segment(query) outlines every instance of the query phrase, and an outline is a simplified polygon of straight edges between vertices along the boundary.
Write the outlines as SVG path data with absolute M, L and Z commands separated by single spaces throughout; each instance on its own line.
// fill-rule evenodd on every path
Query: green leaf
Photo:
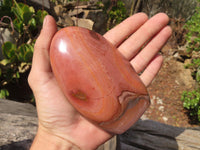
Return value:
M 27 6 L 29 5 L 24 5 L 23 10 L 22 8 L 23 12 L 23 16 L 24 24 L 27 25 L 28 25 L 29 20 L 32 18 L 35 11 L 34 12 L 34 8 L 30 9 L 32 7 Z
M 24 62 L 24 55 L 23 55 L 20 53 L 19 53 L 17 58 L 19 58 L 17 59 L 21 62 Z
M 28 24 L 30 28 L 30 29 L 34 30 L 37 26 L 35 18 L 31 18 L 28 23 Z
M 12 5 L 12 1 L 10 0 L 3 0 L 3 5 L 7 7 L 11 7 Z
M 9 94 L 8 90 L 5 89 L 1 89 L 0 92 L 0 98 L 7 98 L 5 97 L 9 96 Z
M 23 3 L 19 3 L 19 4 L 15 1 L 17 0 L 13 0 L 15 4 L 15 7 L 11 7 L 13 8 L 11 9 L 19 20 L 22 21 L 23 21 L 23 12 L 22 8 L 24 4 Z
M 4 59 L 0 61 L 0 65 L 1 63 L 4 67 L 5 66 L 10 63 L 10 60 L 8 59 Z
M 20 62 L 24 62 L 24 55 L 26 51 L 25 44 L 23 44 L 19 46 L 17 50 L 19 52 L 18 55 L 18 59 Z
M 18 19 L 14 19 L 13 23 L 14 27 L 17 31 L 17 32 L 22 33 L 23 31 L 23 21 L 19 21 Z
M 35 17 L 36 19 L 37 24 L 40 26 L 43 24 L 44 17 L 49 14 L 47 13 L 49 12 L 47 12 L 43 10 L 38 10 Z
M 19 46 L 18 49 L 19 54 L 18 55 L 18 59 L 22 62 L 30 62 L 32 60 L 33 52 L 33 45 L 29 44 L 23 44 Z
M 23 44 L 19 46 L 17 52 L 18 50 L 19 54 L 24 55 L 26 50 L 25 45 L 26 44 Z
M 195 116 L 195 117 L 199 114 L 198 110 L 200 110 L 200 91 L 198 90 L 195 90 L 193 91 L 186 92 L 185 90 L 182 94 L 181 100 L 185 101 L 183 103 L 184 108 L 188 109 L 189 111 L 190 116 Z M 198 120 L 198 117 L 197 118 Z
M 16 53 L 16 49 L 11 49 L 8 54 L 8 58 L 11 58 L 16 56 L 15 53 L 16 55 L 15 51 Z
M 5 42 L 2 46 L 2 51 L 4 56 L 8 59 L 11 57 L 13 56 L 11 55 L 15 55 L 16 45 L 10 42 Z
M 25 62 L 31 62 L 32 60 L 33 55 L 34 45 L 28 44 L 26 44 L 26 52 L 24 58 Z
M 31 6 L 29 8 L 29 13 L 30 11 L 33 15 L 35 13 L 35 9 Z
M 20 76 L 19 72 L 15 72 L 17 73 L 13 74 L 13 78 L 20 78 Z
M 24 57 L 25 61 L 26 62 L 30 62 L 32 59 L 33 53 L 31 51 L 27 51 Z
M 17 9 L 18 8 L 13 7 L 12 6 L 11 10 L 15 15 L 20 22 L 23 22 L 22 15 L 21 17 Z

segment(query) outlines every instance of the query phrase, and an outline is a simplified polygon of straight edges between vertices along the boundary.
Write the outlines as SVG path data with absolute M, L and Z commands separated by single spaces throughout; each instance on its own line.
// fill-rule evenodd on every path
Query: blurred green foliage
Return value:
M 190 68 L 192 71 L 192 75 L 196 81 L 197 83 L 197 89 L 192 91 L 185 91 L 182 93 L 182 97 L 181 99 L 183 102 L 183 107 L 189 111 L 189 115 L 200 122 L 200 58 L 193 58 L 191 63 L 186 66 L 186 68 Z M 196 11 L 190 20 L 189 19 L 184 27 L 187 31 L 186 38 L 188 44 L 187 48 L 187 52 L 190 53 L 199 53 L 200 51 L 200 0 L 197 0 L 197 4 Z
M 1 14 L 8 16 L 12 21 L 10 26 L 17 36 L 15 38 L 15 43 L 7 42 L 3 43 L 2 48 L 3 57 L 5 57 L 0 62 L 0 98 L 5 98 L 10 95 L 9 94 L 9 90 L 5 88 L 10 84 L 14 84 L 18 82 L 18 79 L 20 79 L 20 75 L 29 71 L 31 64 L 33 53 L 33 49 L 36 35 L 38 34 L 42 26 L 43 21 L 44 17 L 48 14 L 47 12 L 43 10 L 38 10 L 36 13 L 34 8 L 23 3 L 19 3 L 14 0 L 12 1 L 8 0 L 4 0 L 1 4 L 0 14 L 3 15 Z M 6 9 L 10 11 L 11 12 L 7 14 L 1 12 L 5 10 Z
M 107 30 L 111 29 L 113 27 L 121 22 L 128 17 L 127 13 L 126 10 L 127 12 L 124 2 L 122 0 L 118 0 L 118 1 L 115 2 L 117 3 L 112 3 L 112 1 L 107 1 L 109 2 L 105 5 L 104 10 L 107 14 L 108 18 L 107 23 Z
M 189 52 L 196 51 L 200 51 L 200 6 L 197 6 L 196 8 L 196 12 L 194 14 L 191 18 L 192 19 L 188 20 L 184 28 L 188 31 L 186 35 L 186 39 L 188 43 L 187 50 Z M 199 2 L 200 4 L 200 1 L 198 1 Z
M 8 16 L 12 18 L 14 18 L 14 15 L 12 11 L 11 12 L 11 8 L 13 4 L 12 0 L 4 0 L 0 1 L 0 18 L 2 18 L 4 16 Z
M 197 119 L 200 123 L 200 90 L 195 90 L 191 91 L 184 91 L 181 98 L 184 102 L 183 103 L 183 107 L 187 109 L 188 111 L 189 109 L 189 113 L 190 117 L 193 117 L 193 119 Z

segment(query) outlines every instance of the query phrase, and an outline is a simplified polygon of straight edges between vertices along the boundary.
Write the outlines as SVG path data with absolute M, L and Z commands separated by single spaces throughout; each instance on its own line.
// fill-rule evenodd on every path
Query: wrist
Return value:
M 48 150 L 80 150 L 80 148 L 74 144 L 69 141 L 66 140 L 62 138 L 47 132 L 48 131 L 41 130 L 43 129 L 38 129 L 38 131 L 35 137 L 31 147 L 30 150 L 45 150 L 43 149 Z

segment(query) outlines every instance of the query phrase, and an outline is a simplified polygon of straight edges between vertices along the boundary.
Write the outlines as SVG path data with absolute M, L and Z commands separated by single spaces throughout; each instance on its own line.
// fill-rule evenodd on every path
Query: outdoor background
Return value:
M 173 30 L 172 36 L 161 51 L 164 57 L 164 63 L 162 68 L 157 77 L 148 89 L 151 97 L 151 105 L 145 114 L 147 118 L 171 125 L 181 127 L 198 127 L 200 123 L 200 92 L 199 88 L 200 82 L 200 0 L 111 0 L 79 0 L 81 1 L 72 0 L 0 0 L 0 62 L 0 98 L 27 103 L 35 104 L 34 96 L 27 83 L 27 77 L 30 70 L 35 40 L 40 32 L 44 16 L 48 14 L 52 15 L 56 20 L 59 29 L 64 27 L 77 25 L 91 29 L 103 35 L 108 30 L 128 17 L 138 12 L 144 12 L 150 17 L 159 12 L 164 12 L 168 14 L 170 18 L 170 25 Z

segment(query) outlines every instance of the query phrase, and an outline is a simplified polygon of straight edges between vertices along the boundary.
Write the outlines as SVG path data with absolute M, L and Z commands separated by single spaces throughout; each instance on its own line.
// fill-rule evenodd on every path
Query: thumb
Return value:
M 51 41 L 53 37 L 57 30 L 56 22 L 55 21 L 53 17 L 49 15 L 47 15 L 44 20 L 42 29 L 40 34 L 36 41 L 34 48 L 33 58 L 32 62 L 32 66 L 31 71 L 29 75 L 28 81 L 30 85 L 31 86 L 37 83 L 37 81 L 40 82 L 44 79 L 47 79 L 50 73 L 52 75 L 50 61 L 49 56 L 49 52 Z M 44 80 L 43 82 L 45 82 Z
M 51 41 L 53 37 L 57 30 L 56 22 L 55 21 L 53 17 L 49 15 L 48 14 L 45 18 L 43 23 L 43 27 L 39 36 L 37 40 L 36 41 L 34 48 L 33 60 L 32 64 L 32 68 L 33 70 L 37 70 L 39 72 L 49 72 L 51 69 L 49 59 L 49 52 Z M 36 68 L 38 69 L 35 69 Z

